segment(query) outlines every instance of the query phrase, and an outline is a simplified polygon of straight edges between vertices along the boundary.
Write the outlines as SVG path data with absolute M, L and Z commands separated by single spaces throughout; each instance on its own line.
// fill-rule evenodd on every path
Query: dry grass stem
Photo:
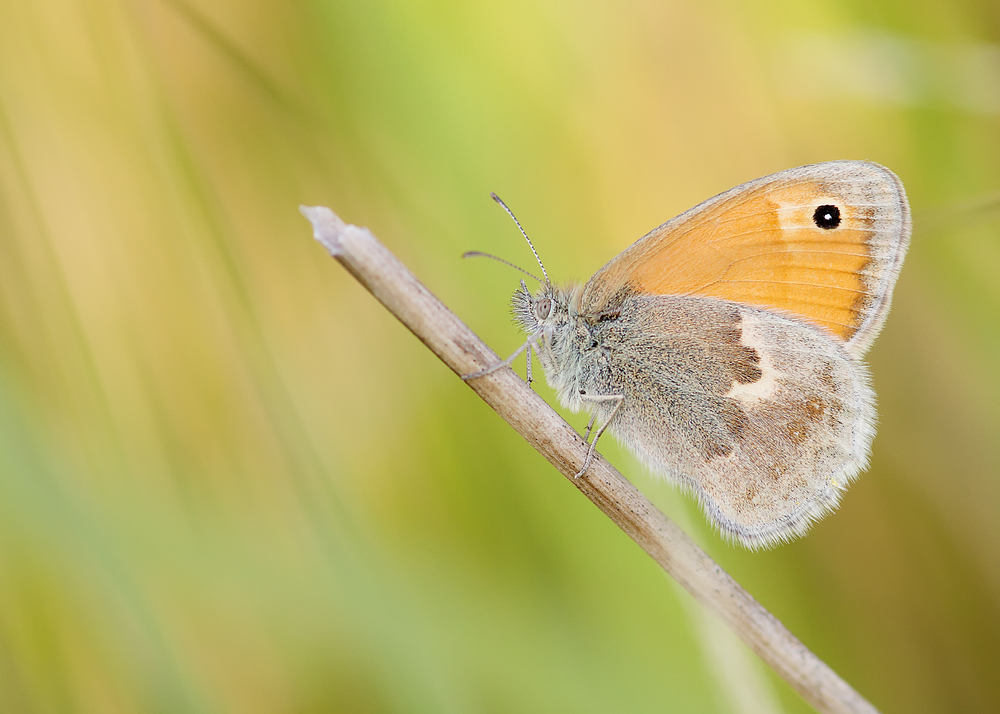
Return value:
M 574 479 L 587 455 L 588 447 L 572 427 L 522 381 L 509 367 L 466 383 L 579 490 L 649 554 L 672 577 L 686 588 L 697 600 L 725 621 L 745 643 L 820 712 L 841 713 L 876 712 L 875 708 L 806 647 L 752 597 L 677 526 L 667 518 L 600 455 L 596 455 L 584 478 Z M 315 238 L 370 292 L 445 363 L 457 376 L 476 372 L 496 363 L 500 358 L 424 286 L 414 275 L 366 229 L 347 224 L 326 207 L 301 207 L 303 213 L 313 225 Z

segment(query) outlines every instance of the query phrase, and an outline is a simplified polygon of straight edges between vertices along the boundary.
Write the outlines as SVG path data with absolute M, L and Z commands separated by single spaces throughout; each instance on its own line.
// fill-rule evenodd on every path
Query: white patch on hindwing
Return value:
M 740 401 L 745 404 L 750 405 L 773 398 L 777 389 L 781 374 L 776 370 L 771 354 L 774 348 L 773 341 L 768 340 L 765 331 L 761 329 L 760 322 L 744 311 L 741 315 L 741 344 L 755 350 L 760 359 L 758 366 L 762 373 L 761 378 L 751 383 L 745 384 L 734 380 L 732 389 L 724 396 Z

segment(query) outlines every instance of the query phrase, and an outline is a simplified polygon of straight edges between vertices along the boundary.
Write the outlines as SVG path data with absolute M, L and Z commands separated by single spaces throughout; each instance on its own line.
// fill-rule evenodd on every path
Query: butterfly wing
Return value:
M 714 197 L 659 226 L 609 262 L 587 283 L 580 302 L 583 313 L 601 313 L 622 293 L 693 295 L 717 298 L 782 311 L 821 326 L 841 340 L 850 355 L 860 357 L 876 337 L 888 312 L 892 291 L 908 246 L 911 226 L 908 204 L 900 181 L 892 172 L 872 162 L 836 161 L 794 168 L 754 180 Z

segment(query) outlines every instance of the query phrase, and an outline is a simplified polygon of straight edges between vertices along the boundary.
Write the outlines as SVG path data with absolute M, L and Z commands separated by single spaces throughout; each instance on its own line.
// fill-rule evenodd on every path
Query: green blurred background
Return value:
M 1000 224 L 1000 5 L 976 0 L 800 2 L 543 1 L 1 0 L 0 31 L 0 712 L 802 712 L 810 709 L 555 472 L 327 256 L 296 209 L 300 203 L 329 205 L 349 222 L 368 226 L 502 355 L 520 343 L 506 306 L 519 275 L 493 262 L 460 260 L 465 249 L 488 250 L 530 267 L 531 257 L 512 223 L 488 197 L 496 190 L 516 211 L 555 277 L 581 279 L 666 218 L 742 181 L 795 165 L 841 158 L 876 160 L 897 171 L 909 190 L 917 228 L 886 328 L 870 354 L 882 417 L 871 469 L 809 536 L 769 552 L 750 553 L 721 542 L 689 500 L 650 476 L 608 439 L 602 451 L 815 652 L 885 712 L 990 711 L 1000 699 Z

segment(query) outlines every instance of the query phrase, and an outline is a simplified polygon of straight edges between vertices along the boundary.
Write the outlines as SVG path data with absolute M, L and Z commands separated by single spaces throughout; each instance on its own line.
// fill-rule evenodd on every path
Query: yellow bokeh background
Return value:
M 532 258 L 514 226 L 488 196 L 494 190 L 515 210 L 556 280 L 583 279 L 650 228 L 721 190 L 774 171 L 824 159 L 871 159 L 901 176 L 914 208 L 915 233 L 885 330 L 869 355 L 881 410 L 871 469 L 809 536 L 771 551 L 750 554 L 717 538 L 690 500 L 647 473 L 609 438 L 601 450 L 815 652 L 885 712 L 988 711 L 1000 698 L 1000 96 L 1000 8 L 988 2 L 589 1 L 267 0 L 0 0 L 0 712 L 804 712 L 810 709 L 493 414 L 314 242 L 297 205 L 329 205 L 349 222 L 368 226 L 450 307 L 503 355 L 520 344 L 506 307 L 519 275 L 495 262 L 460 260 L 463 250 L 487 250 L 530 268 Z

